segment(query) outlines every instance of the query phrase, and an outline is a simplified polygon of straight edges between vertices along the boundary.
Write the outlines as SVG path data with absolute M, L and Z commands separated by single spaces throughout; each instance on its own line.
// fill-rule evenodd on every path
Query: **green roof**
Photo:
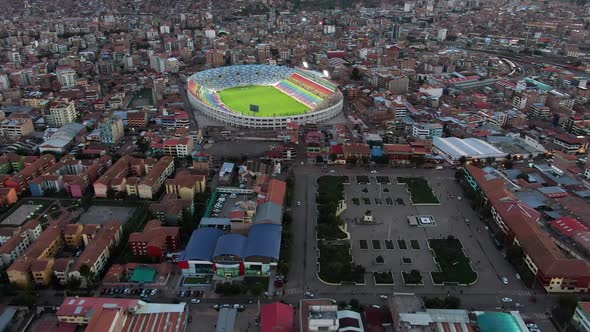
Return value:
M 150 283 L 154 282 L 156 275 L 156 269 L 151 267 L 145 266 L 138 266 L 133 272 L 131 279 L 132 282 L 143 283 Z
M 516 320 L 512 315 L 506 313 L 500 312 L 487 312 L 477 316 L 478 324 L 482 332 L 524 332 Z

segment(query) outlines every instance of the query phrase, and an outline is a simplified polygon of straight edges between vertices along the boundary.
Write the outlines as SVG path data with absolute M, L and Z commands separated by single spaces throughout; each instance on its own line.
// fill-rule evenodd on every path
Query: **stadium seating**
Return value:
M 242 86 L 262 85 L 271 85 L 305 105 L 313 109 L 334 94 L 337 86 L 333 83 L 301 68 L 291 68 L 283 66 L 259 65 L 239 65 L 211 69 L 194 74 L 188 82 L 189 90 L 192 95 L 207 105 L 228 112 L 233 112 L 221 100 L 217 92 L 225 89 Z

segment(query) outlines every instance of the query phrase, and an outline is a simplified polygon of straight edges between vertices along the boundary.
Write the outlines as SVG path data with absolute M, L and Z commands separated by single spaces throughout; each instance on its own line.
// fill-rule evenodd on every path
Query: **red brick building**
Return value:
M 179 227 L 167 227 L 163 226 L 161 221 L 153 219 L 146 224 L 142 232 L 131 233 L 129 237 L 129 245 L 133 254 L 137 256 L 147 256 L 162 259 L 168 253 L 174 252 L 178 251 L 179 245 Z

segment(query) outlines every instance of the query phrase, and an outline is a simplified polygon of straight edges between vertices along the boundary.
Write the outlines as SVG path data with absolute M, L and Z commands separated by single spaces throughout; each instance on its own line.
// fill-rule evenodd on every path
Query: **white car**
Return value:
M 309 298 L 313 298 L 316 296 L 312 293 L 310 292 L 306 292 L 305 291 L 304 296 Z
M 515 306 L 517 308 L 524 308 L 524 305 L 520 303 L 516 303 Z
M 507 285 L 508 283 L 508 279 L 506 277 L 502 277 L 502 281 L 504 285 Z
M 301 202 L 299 200 L 297 203 L 297 206 L 301 206 Z
M 150 294 L 152 295 L 150 296 L 155 296 L 157 294 L 158 290 L 159 289 L 152 289 Z
M 520 274 L 517 274 L 515 275 L 516 279 L 521 280 L 521 278 Z
M 503 299 L 502 297 L 502 302 L 507 303 L 512 303 L 513 300 L 511 299 L 513 298 L 505 297 Z
M 379 173 L 375 170 L 370 171 L 371 174 L 375 174 Z
M 386 300 L 389 298 L 385 295 L 380 295 L 379 298 L 381 300 Z
M 202 301 L 199 299 L 193 299 L 195 298 L 191 299 L 191 303 L 194 304 L 198 304 Z
M 335 173 L 335 170 L 330 170 L 329 173 Z

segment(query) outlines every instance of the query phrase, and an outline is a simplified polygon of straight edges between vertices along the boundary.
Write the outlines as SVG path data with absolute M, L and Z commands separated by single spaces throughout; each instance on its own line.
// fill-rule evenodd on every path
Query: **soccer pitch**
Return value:
M 305 113 L 310 108 L 272 86 L 248 86 L 246 87 L 236 87 L 223 90 L 217 93 L 221 100 L 226 106 L 235 111 L 250 116 L 264 117 L 283 116 L 296 115 Z M 250 112 L 250 105 L 259 105 L 259 112 Z

